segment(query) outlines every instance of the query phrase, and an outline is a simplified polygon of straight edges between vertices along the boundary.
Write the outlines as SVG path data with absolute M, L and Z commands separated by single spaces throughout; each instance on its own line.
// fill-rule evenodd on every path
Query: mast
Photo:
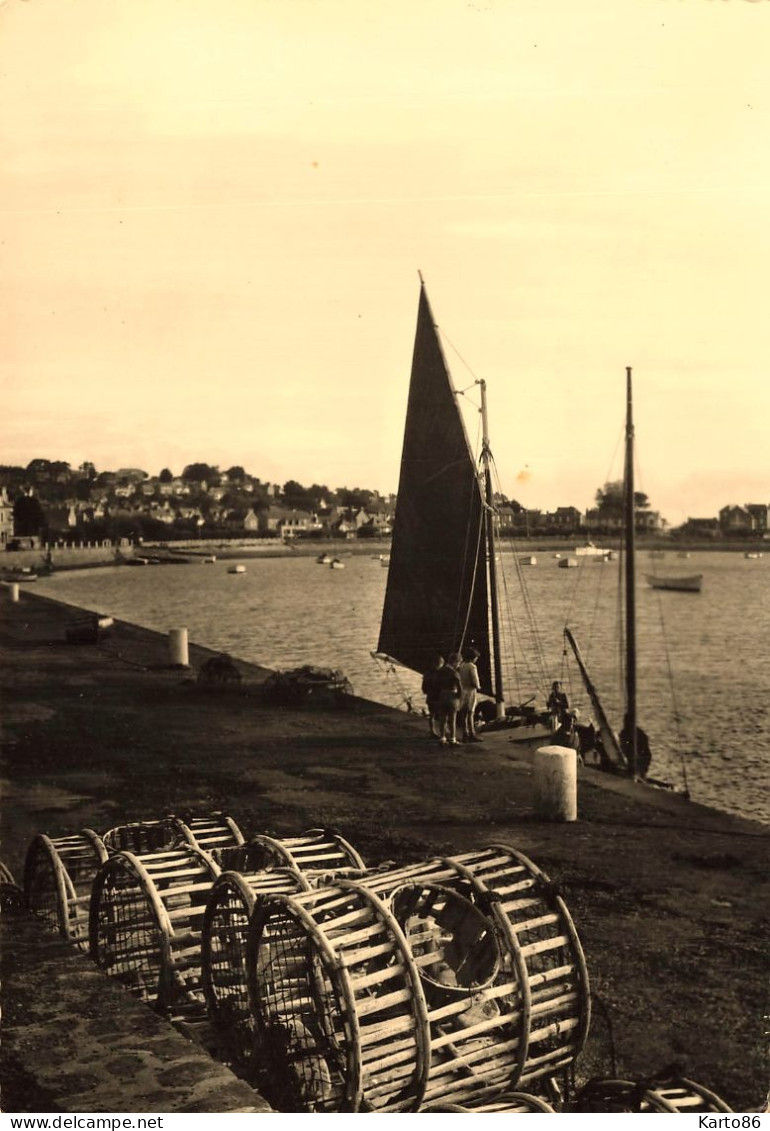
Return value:
M 636 777 L 637 767 L 636 675 L 635 555 L 634 461 L 634 436 L 632 394 L 632 368 L 626 367 L 627 402 L 625 439 L 624 511 L 626 552 L 625 558 L 626 636 L 626 714 L 625 726 L 628 744 L 627 758 L 631 775 Z
M 483 466 L 488 566 L 489 580 L 490 612 L 492 624 L 493 684 L 496 709 L 496 718 L 503 718 L 505 714 L 505 699 L 503 685 L 500 638 L 498 593 L 496 563 L 496 543 L 494 525 L 494 513 L 490 464 L 491 456 L 489 442 L 486 394 L 486 381 L 480 378 L 482 430 L 482 460 Z

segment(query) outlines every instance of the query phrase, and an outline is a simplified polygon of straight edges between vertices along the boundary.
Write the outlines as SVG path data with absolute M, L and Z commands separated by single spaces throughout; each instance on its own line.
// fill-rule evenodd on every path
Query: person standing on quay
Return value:
M 458 745 L 456 737 L 456 718 L 460 705 L 461 687 L 459 677 L 456 669 L 460 658 L 457 653 L 452 653 L 437 673 L 437 683 L 439 690 L 438 704 L 440 744 Z
M 478 692 L 480 688 L 480 682 L 477 664 L 480 654 L 476 648 L 470 647 L 463 650 L 463 660 L 457 669 L 461 687 L 460 719 L 463 730 L 463 742 L 478 742 L 482 741 L 475 732 L 474 714 Z
M 429 718 L 430 736 L 437 739 L 441 738 L 440 719 L 440 698 L 439 673 L 444 664 L 444 657 L 437 654 L 431 666 L 425 673 L 422 682 L 422 691 L 426 698 L 426 702 Z

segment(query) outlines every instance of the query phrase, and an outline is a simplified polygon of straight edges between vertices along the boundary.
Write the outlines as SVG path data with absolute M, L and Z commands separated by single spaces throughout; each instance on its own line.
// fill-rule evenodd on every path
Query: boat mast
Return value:
M 491 454 L 489 442 L 488 423 L 485 380 L 480 379 L 482 430 L 482 448 L 481 455 L 483 467 L 488 566 L 489 574 L 490 610 L 492 625 L 493 678 L 496 712 L 496 718 L 503 718 L 505 714 L 505 700 L 503 684 L 500 639 L 498 594 L 496 564 L 496 544 L 494 524 L 495 511 L 493 505 L 491 471 Z
M 634 434 L 632 400 L 632 368 L 626 367 L 627 402 L 625 439 L 624 504 L 625 536 L 626 549 L 625 560 L 626 634 L 626 712 L 625 727 L 627 738 L 627 759 L 631 776 L 636 776 L 637 768 L 636 675 L 635 554 L 634 460 Z

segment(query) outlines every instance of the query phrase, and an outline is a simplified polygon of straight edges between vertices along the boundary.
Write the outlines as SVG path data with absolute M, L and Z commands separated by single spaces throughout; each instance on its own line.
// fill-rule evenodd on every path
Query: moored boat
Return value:
M 668 590 L 684 592 L 701 592 L 703 575 L 701 574 L 682 576 L 657 576 L 648 574 L 647 579 L 648 583 L 652 588 L 662 590 Z
M 332 556 L 326 553 L 322 553 L 317 556 L 316 561 L 317 564 L 323 564 L 327 565 L 331 564 L 332 560 Z
M 228 568 L 228 574 L 244 574 L 246 571 L 246 566 L 242 564 L 237 564 Z
M 747 559 L 762 559 L 764 555 L 763 556 L 763 552 L 745 552 L 743 556 Z
M 671 784 L 647 776 L 652 754 L 647 736 L 638 723 L 637 682 L 637 651 L 635 542 L 636 514 L 634 483 L 634 435 L 631 368 L 626 369 L 626 409 L 623 508 L 624 526 L 622 563 L 624 627 L 623 634 L 625 644 L 622 670 L 624 689 L 622 730 L 612 726 L 597 689 L 590 676 L 574 635 L 569 628 L 565 627 L 565 636 L 574 654 L 581 677 L 593 709 L 601 742 L 597 746 L 603 769 L 670 789 Z M 651 556 L 663 556 L 664 551 L 651 551 Z M 693 584 L 696 577 L 679 579 Z M 697 586 L 700 587 L 701 575 L 697 575 Z
M 536 696 L 524 698 L 519 687 L 517 705 L 506 706 L 506 683 L 514 687 L 515 667 L 503 657 L 500 605 L 507 593 L 497 574 L 504 567 L 497 546 L 496 496 L 492 488 L 493 457 L 490 450 L 485 380 L 474 381 L 480 397 L 481 434 L 478 458 L 473 452 L 422 278 L 421 285 L 398 487 L 398 502 L 393 529 L 389 571 L 377 651 L 371 654 L 392 668 L 403 667 L 422 674 L 435 666 L 437 656 L 446 659 L 473 647 L 482 699 L 475 716 L 483 718 L 484 729 L 521 726 L 525 743 L 540 746 L 551 732 L 539 725 L 539 714 L 531 705 Z M 534 555 L 515 556 L 516 565 L 536 563 Z
M 332 558 L 329 563 L 331 569 L 345 569 L 345 564 L 341 560 L 337 558 Z
M 601 547 L 596 546 L 593 542 L 588 542 L 583 545 L 575 547 L 571 553 L 579 557 L 605 557 L 608 551 Z
M 3 570 L 0 580 L 7 582 L 32 582 L 37 580 L 38 576 L 37 572 L 30 567 L 22 567 Z
M 579 568 L 578 558 L 569 556 L 559 560 L 558 564 L 558 568 L 563 569 Z

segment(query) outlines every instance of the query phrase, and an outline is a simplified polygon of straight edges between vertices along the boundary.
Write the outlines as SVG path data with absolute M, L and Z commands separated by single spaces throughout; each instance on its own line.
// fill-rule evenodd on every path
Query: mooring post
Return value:
M 559 746 L 545 746 L 535 752 L 533 762 L 533 805 L 536 815 L 547 820 L 569 822 L 577 820 L 577 755 L 575 749 Z
M 169 636 L 170 659 L 173 666 L 185 667 L 189 667 L 188 640 L 188 632 L 187 628 L 170 629 Z

